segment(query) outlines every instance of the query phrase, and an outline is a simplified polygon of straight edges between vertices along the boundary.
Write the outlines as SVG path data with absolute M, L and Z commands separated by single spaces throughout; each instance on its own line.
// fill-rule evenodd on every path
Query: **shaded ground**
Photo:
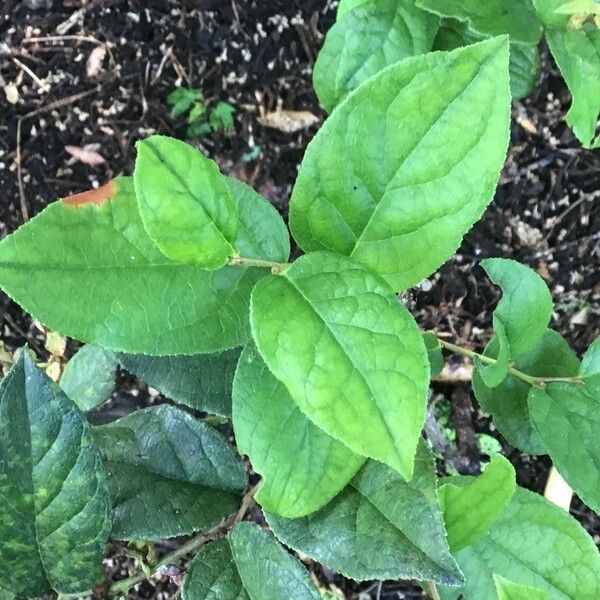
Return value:
M 201 88 L 210 104 L 225 100 L 236 108 L 234 134 L 214 134 L 195 143 L 218 161 L 223 170 L 246 180 L 264 194 L 286 217 L 287 201 L 302 154 L 316 127 L 291 134 L 260 126 L 256 117 L 277 107 L 309 111 L 323 119 L 311 86 L 311 68 L 323 36 L 333 20 L 335 8 L 333 0 L 253 0 L 141 1 L 65 0 L 58 2 L 4 0 L 0 13 L 0 88 L 0 156 L 0 237 L 7 234 L 54 199 L 91 188 L 133 168 L 134 141 L 157 131 L 185 138 L 185 119 L 171 117 L 165 98 L 178 84 Z M 553 324 L 580 353 L 599 334 L 600 294 L 600 184 L 600 155 L 581 150 L 562 120 L 570 100 L 552 62 L 546 57 L 536 93 L 514 108 L 511 149 L 495 202 L 465 239 L 457 255 L 426 283 L 406 297 L 422 327 L 450 333 L 459 343 L 482 347 L 490 336 L 490 314 L 499 294 L 475 265 L 486 256 L 508 256 L 534 266 L 552 288 L 556 306 Z M 402 584 L 353 584 L 315 567 L 319 581 L 341 588 L 348 598 L 417 598 L 421 594 Z M 39 334 L 19 308 L 2 295 L 2 337 L 11 349 L 28 341 L 43 355 Z M 518 470 L 520 484 L 541 491 L 549 465 L 546 459 L 532 459 L 502 444 Z M 115 405 L 147 403 L 148 389 L 125 377 Z M 65 150 L 65 146 L 90 146 L 107 161 L 94 167 L 75 160 Z M 460 427 L 497 435 L 485 415 L 471 414 L 468 399 Z M 157 587 L 146 583 L 135 597 L 166 598 L 175 592 L 177 585 L 166 578 Z M 577 502 L 572 511 L 598 540 L 599 519 Z M 102 43 L 108 48 L 100 70 L 93 77 L 85 74 L 89 55 Z M 116 579 L 125 576 L 129 563 L 118 556 L 119 547 L 110 567 Z M 5 91 L 8 84 L 15 84 L 19 100 L 10 104 Z M 448 386 L 436 386 L 436 392 L 450 396 Z M 248 161 L 247 153 L 259 156 Z

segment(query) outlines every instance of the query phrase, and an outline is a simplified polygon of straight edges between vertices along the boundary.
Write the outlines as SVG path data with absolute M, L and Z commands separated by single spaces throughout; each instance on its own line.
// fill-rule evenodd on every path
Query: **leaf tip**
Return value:
M 86 191 L 73 195 L 61 198 L 61 201 L 68 206 L 78 207 L 87 204 L 92 204 L 97 206 L 101 206 L 106 202 L 116 196 L 117 187 L 114 179 L 98 188 Z

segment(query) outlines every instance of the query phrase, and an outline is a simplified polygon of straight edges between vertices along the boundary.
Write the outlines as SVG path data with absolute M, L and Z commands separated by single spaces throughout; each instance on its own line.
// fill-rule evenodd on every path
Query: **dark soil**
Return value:
M 194 142 L 218 162 L 224 171 L 244 179 L 266 196 L 286 217 L 288 197 L 304 150 L 317 127 L 290 134 L 260 126 L 257 117 L 278 107 L 308 111 L 324 119 L 311 86 L 311 69 L 323 36 L 334 20 L 334 0 L 138 0 L 62 0 L 4 0 L 0 12 L 0 101 L 0 237 L 6 235 L 53 200 L 100 185 L 118 174 L 132 172 L 135 141 L 157 131 L 185 139 L 185 119 L 171 117 L 165 98 L 178 85 L 201 88 L 210 105 L 225 100 L 236 108 L 234 134 L 214 134 Z M 511 257 L 535 267 L 551 288 L 557 305 L 552 324 L 581 353 L 600 332 L 600 154 L 582 150 L 563 121 L 570 97 L 546 53 L 536 93 L 515 106 L 510 153 L 495 200 L 482 219 L 466 237 L 457 255 L 405 299 L 423 328 L 449 333 L 460 344 L 481 348 L 490 337 L 491 313 L 499 294 L 476 265 L 485 256 Z M 468 398 L 461 406 L 459 439 L 471 439 L 473 431 L 497 436 L 518 471 L 519 484 L 541 491 L 550 465 L 546 458 L 530 458 L 509 447 Z M 346 598 L 417 598 L 423 595 L 409 584 L 352 583 L 314 566 L 312 571 L 322 584 L 342 591 Z M 2 338 L 10 350 L 28 342 L 44 357 L 43 337 L 19 307 L 1 295 Z M 126 377 L 110 409 L 116 414 L 124 407 L 141 406 L 151 401 L 147 388 Z M 177 591 L 177 579 L 164 578 L 156 583 L 142 585 L 134 598 L 168 598 Z M 107 162 L 93 167 L 73 159 L 64 147 L 91 145 Z M 571 511 L 596 538 L 600 540 L 600 520 L 577 501 Z M 122 548 L 113 547 L 107 567 L 115 579 L 125 577 L 133 564 L 122 558 Z M 108 44 L 101 70 L 91 78 L 85 73 L 88 56 L 100 44 Z M 16 84 L 18 103 L 8 102 L 7 86 Z M 453 390 L 438 384 L 434 390 L 450 398 Z M 243 155 L 259 147 L 259 157 L 249 160 Z

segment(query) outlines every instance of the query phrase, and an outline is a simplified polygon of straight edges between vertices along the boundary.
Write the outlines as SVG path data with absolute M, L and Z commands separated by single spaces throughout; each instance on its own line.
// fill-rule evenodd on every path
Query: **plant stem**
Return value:
M 432 600 L 441 600 L 435 582 L 431 581 L 429 581 L 427 585 L 428 585 L 428 593 Z
M 290 263 L 280 263 L 273 261 L 259 259 L 247 258 L 239 256 L 230 257 L 229 265 L 236 266 L 247 266 L 254 267 L 269 268 L 273 274 L 280 274 Z
M 579 377 L 536 377 L 528 375 L 518 370 L 513 367 L 509 367 L 508 372 L 515 377 L 533 386 L 542 387 L 547 383 L 558 382 L 565 382 L 579 384 L 583 384 L 583 380 Z M 495 364 L 497 360 L 483 355 L 463 347 L 456 345 L 438 337 L 438 340 L 441 346 L 457 354 L 469 357 L 473 360 L 477 358 L 483 363 L 488 364 Z

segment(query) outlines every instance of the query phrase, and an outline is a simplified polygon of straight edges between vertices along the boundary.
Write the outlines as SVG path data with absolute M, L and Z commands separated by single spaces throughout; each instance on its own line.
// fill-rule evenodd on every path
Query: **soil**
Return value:
M 277 108 L 309 111 L 322 121 L 324 117 L 311 86 L 311 69 L 325 33 L 334 20 L 335 0 L 147 0 L 88 0 L 4 0 L 0 13 L 0 92 L 0 238 L 55 200 L 102 184 L 118 174 L 132 172 L 135 141 L 156 131 L 186 139 L 185 118 L 172 118 L 165 97 L 179 85 L 201 88 L 209 106 L 224 100 L 235 107 L 235 131 L 190 140 L 218 162 L 223 171 L 244 179 L 264 194 L 286 218 L 288 199 L 304 149 L 319 125 L 288 134 L 259 124 L 258 117 Z M 476 264 L 487 256 L 510 257 L 533 266 L 550 285 L 556 305 L 552 326 L 563 334 L 580 354 L 600 332 L 600 154 L 581 149 L 563 120 L 571 99 L 552 61 L 544 49 L 542 71 L 534 94 L 514 106 L 510 152 L 494 202 L 468 235 L 456 255 L 433 276 L 404 297 L 422 327 L 448 333 L 461 344 L 481 348 L 491 336 L 491 312 L 500 295 Z M 546 458 L 531 458 L 508 446 L 468 393 L 461 400 L 459 439 L 472 440 L 474 432 L 496 436 L 516 468 L 520 484 L 541 492 L 550 464 Z M 339 590 L 348 598 L 424 598 L 418 589 L 406 583 L 352 583 L 307 562 L 322 585 Z M 19 307 L 1 295 L 2 338 L 10 351 L 28 342 L 44 358 L 43 336 Z M 124 375 L 110 410 L 115 415 L 131 407 L 158 401 L 144 385 Z M 177 592 L 177 576 L 141 585 L 131 598 L 170 598 Z M 118 545 L 112 547 L 106 568 L 115 580 L 127 576 L 133 566 Z M 576 500 L 571 511 L 600 542 L 600 519 Z M 94 150 L 106 161 L 94 166 L 74 159 L 66 150 L 67 145 Z M 105 44 L 106 53 L 95 73 L 87 73 L 91 53 Z M 434 391 L 450 399 L 453 390 L 436 383 Z

